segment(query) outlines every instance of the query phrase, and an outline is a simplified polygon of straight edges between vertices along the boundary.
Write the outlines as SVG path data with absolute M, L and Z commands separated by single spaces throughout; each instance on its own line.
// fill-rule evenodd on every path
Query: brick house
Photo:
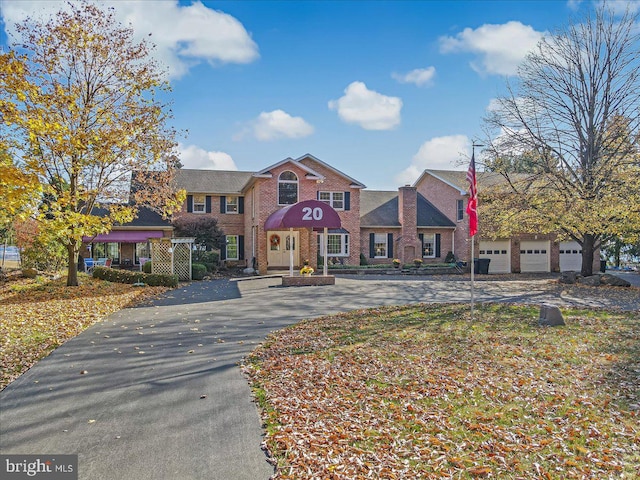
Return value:
M 331 206 L 340 217 L 341 227 L 329 230 L 327 256 L 330 262 L 358 265 L 363 256 L 368 264 L 389 263 L 395 258 L 406 264 L 419 257 L 425 263 L 442 263 L 451 251 L 459 261 L 470 261 L 471 249 L 466 210 L 468 184 L 465 171 L 425 170 L 412 186 L 406 185 L 395 191 L 368 191 L 365 185 L 312 155 L 307 154 L 296 159 L 288 158 L 256 172 L 180 169 L 177 174 L 176 187 L 187 191 L 187 200 L 176 216 L 214 216 L 225 235 L 226 245 L 221 252 L 221 259 L 229 265 L 251 266 L 261 273 L 288 268 L 292 257 L 295 269 L 308 259 L 312 266 L 317 267 L 317 258 L 324 255 L 325 235 L 308 228 L 266 230 L 265 223 L 275 213 L 288 206 L 307 200 L 318 200 Z M 491 259 L 489 273 L 524 272 L 543 272 L 580 269 L 581 251 L 576 242 L 558 242 L 555 235 L 524 234 L 508 239 L 493 240 L 475 237 L 476 257 Z M 496 174 L 478 172 L 478 187 L 500 180 Z
M 574 241 L 559 241 L 556 234 L 523 233 L 512 237 L 494 240 L 478 236 L 474 237 L 476 257 L 490 259 L 489 273 L 554 272 L 571 270 L 580 271 L 582 259 L 581 245 Z M 426 169 L 414 184 L 420 193 L 431 200 L 435 207 L 456 223 L 454 245 L 454 251 L 459 258 L 466 259 L 470 258 L 470 241 L 468 233 L 468 220 L 466 209 L 468 183 L 465 171 L 432 170 Z M 478 189 L 504 181 L 501 175 L 488 172 L 477 172 Z M 600 268 L 599 250 L 594 256 L 594 272 Z

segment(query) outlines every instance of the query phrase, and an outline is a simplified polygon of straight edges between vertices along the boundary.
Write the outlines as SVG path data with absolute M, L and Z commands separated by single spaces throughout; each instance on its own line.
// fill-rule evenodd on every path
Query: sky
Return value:
M 467 170 L 472 144 L 483 139 L 483 119 L 494 98 L 505 93 L 507 82 L 516 80 L 518 65 L 543 36 L 578 20 L 601 0 L 401 1 L 219 1 L 121 0 L 96 3 L 114 7 L 118 20 L 133 28 L 135 36 L 156 43 L 154 55 L 166 66 L 171 87 L 173 126 L 184 133 L 178 138 L 181 161 L 185 168 L 258 171 L 289 157 L 295 159 L 309 153 L 375 190 L 392 190 L 415 181 L 424 169 Z M 50 15 L 65 6 L 62 0 L 0 0 L 0 46 L 7 50 L 15 37 L 14 25 L 28 16 Z M 607 2 L 614 9 L 640 11 L 640 0 Z

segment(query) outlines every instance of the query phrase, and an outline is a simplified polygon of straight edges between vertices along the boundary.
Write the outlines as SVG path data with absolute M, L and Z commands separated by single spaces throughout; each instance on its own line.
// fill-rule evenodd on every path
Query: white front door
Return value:
M 297 231 L 268 231 L 267 236 L 268 268 L 289 268 L 290 262 L 290 256 L 293 252 L 293 263 L 294 267 L 300 266 L 299 255 L 299 235 Z

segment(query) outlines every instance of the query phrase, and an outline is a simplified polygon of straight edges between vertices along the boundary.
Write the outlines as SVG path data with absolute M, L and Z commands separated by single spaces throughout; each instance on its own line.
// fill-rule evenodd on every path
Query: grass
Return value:
M 308 321 L 275 333 L 247 359 L 245 369 L 260 399 L 266 430 L 266 444 L 277 467 L 276 478 L 462 478 L 638 478 L 640 473 L 640 320 L 637 313 L 573 310 L 562 310 L 568 326 L 551 328 L 537 327 L 538 308 L 486 304 L 471 323 L 467 305 L 423 305 L 366 310 Z
M 98 280 L 84 274 L 79 274 L 80 287 L 66 287 L 66 279 L 50 280 L 40 276 L 33 280 L 25 279 L 13 279 L 0 285 L 0 310 L 2 314 L 0 325 L 0 366 L 1 370 L 0 385 L 1 390 L 41 359 L 69 339 L 77 335 L 90 325 L 123 308 L 137 304 L 168 289 L 164 287 L 138 288 L 128 285 Z

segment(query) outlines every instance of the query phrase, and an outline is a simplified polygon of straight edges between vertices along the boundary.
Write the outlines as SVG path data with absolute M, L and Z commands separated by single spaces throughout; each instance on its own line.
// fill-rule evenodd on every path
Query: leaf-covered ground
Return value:
M 476 314 L 475 322 L 470 321 L 468 305 L 423 305 L 369 310 L 312 320 L 277 332 L 247 358 L 244 368 L 251 380 L 267 431 L 265 445 L 277 467 L 275 479 L 423 479 L 428 478 L 575 479 L 640 478 L 640 319 L 637 313 L 563 310 L 566 327 L 543 328 L 537 327 L 538 308 L 484 305 Z
M 6 282 L 0 285 L 0 310 L 1 314 L 0 331 L 0 365 L 1 371 L 0 390 L 4 389 L 14 379 L 67 340 L 77 335 L 90 325 L 123 308 L 142 302 L 168 289 L 164 287 L 147 287 L 143 288 L 97 280 L 85 275 L 80 275 L 80 287 L 66 287 L 66 278 L 51 281 L 42 279 L 34 280 L 23 279 Z

